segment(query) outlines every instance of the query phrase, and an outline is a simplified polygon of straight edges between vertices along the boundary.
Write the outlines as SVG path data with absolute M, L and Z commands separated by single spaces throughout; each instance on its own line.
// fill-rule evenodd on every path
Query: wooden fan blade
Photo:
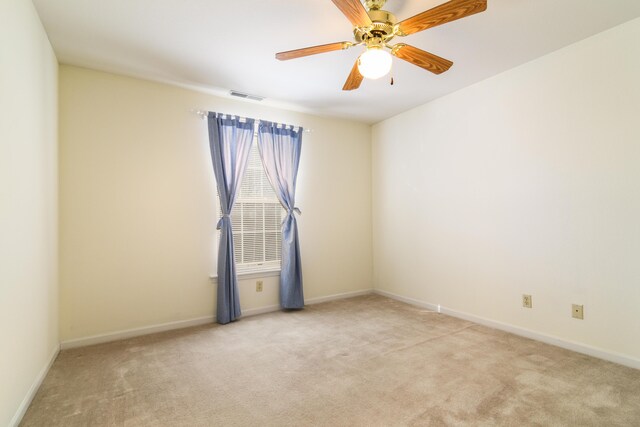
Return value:
M 351 90 L 358 89 L 360 85 L 363 80 L 363 76 L 360 73 L 358 69 L 358 60 L 356 60 L 348 77 L 342 89 L 343 90 L 347 91 Z
M 336 42 L 338 43 L 333 43 L 304 48 L 283 52 L 276 53 L 276 59 L 281 60 L 288 60 L 311 55 L 329 52 L 339 50 L 346 49 L 352 46 L 352 43 L 348 42 Z
M 334 4 L 338 7 L 347 18 L 354 26 L 359 27 L 369 26 L 373 24 L 366 10 L 362 4 L 359 0 L 332 0 Z
M 453 62 L 412 46 L 401 43 L 394 45 L 391 52 L 394 56 L 418 66 L 435 74 L 440 74 L 448 70 L 453 64 Z
M 485 11 L 487 7 L 487 0 L 452 0 L 400 22 L 398 27 L 399 31 L 398 35 L 404 36 L 443 24 L 481 12 Z

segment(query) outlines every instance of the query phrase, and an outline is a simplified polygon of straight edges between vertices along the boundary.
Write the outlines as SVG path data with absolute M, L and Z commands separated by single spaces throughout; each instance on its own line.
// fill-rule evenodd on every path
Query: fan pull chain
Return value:
M 390 85 L 392 86 L 394 85 L 393 70 L 393 61 L 391 66 L 390 73 Z

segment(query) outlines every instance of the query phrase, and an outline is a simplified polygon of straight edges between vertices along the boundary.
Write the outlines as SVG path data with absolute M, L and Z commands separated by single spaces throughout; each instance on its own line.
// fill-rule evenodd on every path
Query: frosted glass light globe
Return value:
M 358 70 L 363 77 L 370 79 L 377 79 L 389 73 L 392 63 L 392 59 L 390 54 L 380 48 L 369 48 L 362 54 L 361 54 L 358 60 Z

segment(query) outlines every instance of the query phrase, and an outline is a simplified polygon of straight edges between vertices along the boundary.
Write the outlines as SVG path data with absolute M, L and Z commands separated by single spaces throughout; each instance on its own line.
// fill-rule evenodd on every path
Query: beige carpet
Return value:
M 373 295 L 309 306 L 304 311 L 269 314 L 247 318 L 226 326 L 202 326 L 61 352 L 23 420 L 23 426 L 359 426 L 449 425 L 640 426 L 640 371 L 631 369 Z

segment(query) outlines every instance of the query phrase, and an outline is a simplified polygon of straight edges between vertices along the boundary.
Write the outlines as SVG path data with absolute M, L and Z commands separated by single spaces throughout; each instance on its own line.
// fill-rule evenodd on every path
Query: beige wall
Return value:
M 640 361 L 640 219 L 640 47 L 640 20 L 635 20 L 482 82 L 375 125 L 373 131 L 374 282 L 377 289 L 547 335 L 601 349 Z M 584 304 L 585 320 L 571 319 L 571 303 Z M 533 309 L 521 308 L 521 294 L 533 294 Z
M 31 1 L 25 0 L 3 0 L 0 5 L 0 287 L 0 426 L 11 425 L 19 419 L 28 402 L 31 390 L 36 386 L 58 348 L 57 229 L 57 62 Z
M 303 212 L 299 220 L 305 291 L 307 299 L 372 288 L 370 129 L 367 125 L 270 108 L 259 104 L 232 100 L 167 85 L 69 66 L 60 66 L 60 141 L 61 337 L 62 341 L 159 324 L 214 315 L 216 285 L 208 278 L 214 267 L 213 248 L 215 244 L 214 178 L 211 168 L 206 125 L 192 110 L 204 109 L 300 125 L 314 131 L 304 135 L 296 202 Z M 240 281 L 241 304 L 244 311 L 277 305 L 278 277 L 267 277 L 263 293 L 255 293 L 255 279 Z

